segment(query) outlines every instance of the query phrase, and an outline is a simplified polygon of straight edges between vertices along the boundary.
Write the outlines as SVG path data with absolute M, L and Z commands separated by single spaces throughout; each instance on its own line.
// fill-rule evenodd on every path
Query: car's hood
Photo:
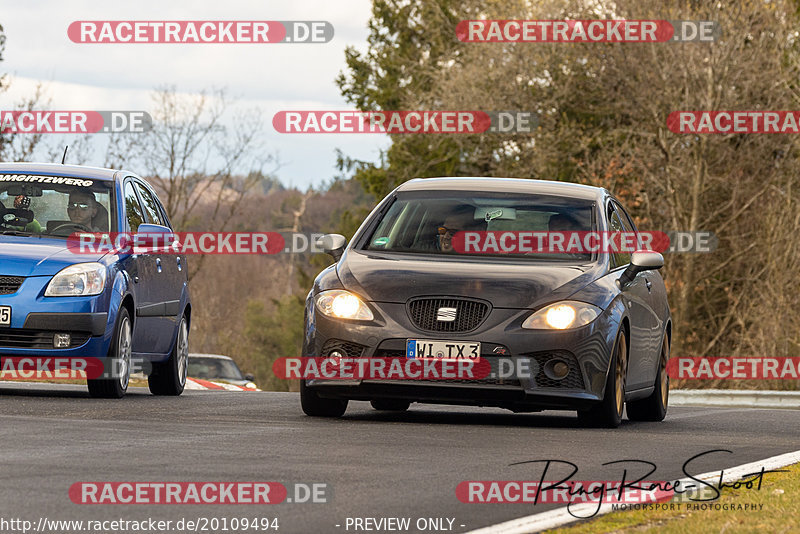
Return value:
M 385 253 L 370 253 L 348 250 L 337 266 L 337 272 L 344 287 L 359 294 L 369 301 L 403 303 L 412 297 L 437 295 L 480 298 L 489 301 L 496 308 L 536 308 L 543 304 L 568 297 L 599 277 L 599 264 L 577 264 L 553 262 L 540 263 L 465 261 L 451 258 L 421 257 L 417 258 L 407 254 L 390 255 Z
M 98 261 L 104 254 L 78 254 L 68 249 L 66 240 L 31 236 L 6 236 L 0 235 L 0 275 L 28 277 L 33 276 L 52 276 L 67 266 L 78 263 Z

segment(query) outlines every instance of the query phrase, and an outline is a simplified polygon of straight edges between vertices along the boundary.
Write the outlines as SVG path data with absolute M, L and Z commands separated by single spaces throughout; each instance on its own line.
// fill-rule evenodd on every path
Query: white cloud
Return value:
M 150 93 L 157 86 L 174 85 L 179 91 L 193 92 L 212 87 L 223 87 L 244 106 L 262 108 L 265 118 L 265 144 L 272 150 L 278 150 L 285 165 L 278 173 L 283 182 L 302 186 L 328 179 L 334 174 L 335 147 L 358 159 L 376 159 L 379 147 L 388 146 L 388 138 L 376 135 L 280 135 L 273 130 L 270 119 L 275 112 L 288 109 L 348 109 L 333 81 L 344 66 L 344 48 L 349 45 L 365 49 L 371 4 L 369 0 L 338 2 L 307 0 L 295 2 L 274 2 L 235 0 L 198 0 L 179 4 L 157 0 L 140 0 L 134 3 L 103 3 L 87 0 L 64 2 L 35 0 L 17 3 L 5 2 L 1 19 L 7 38 L 7 45 L 0 71 L 13 75 L 13 86 L 0 102 L 4 108 L 32 91 L 37 82 L 46 82 L 52 109 L 108 109 L 147 110 L 151 106 Z M 67 27 L 75 20 L 326 20 L 334 25 L 334 39 L 326 44 L 154 44 L 75 44 L 67 38 Z

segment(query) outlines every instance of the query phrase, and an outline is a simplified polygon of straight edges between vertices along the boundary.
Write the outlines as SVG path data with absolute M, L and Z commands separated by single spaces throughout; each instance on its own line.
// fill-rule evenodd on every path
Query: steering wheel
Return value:
M 50 233 L 55 234 L 61 229 L 67 227 L 71 227 L 75 228 L 89 232 L 94 232 L 91 228 L 84 225 L 80 223 L 68 222 L 70 223 L 64 223 L 59 225 L 51 230 L 50 229 Z

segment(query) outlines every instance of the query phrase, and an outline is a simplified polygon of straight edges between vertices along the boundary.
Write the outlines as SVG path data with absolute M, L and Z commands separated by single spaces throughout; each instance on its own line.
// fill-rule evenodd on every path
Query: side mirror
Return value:
M 343 254 L 347 241 L 345 237 L 339 234 L 325 234 L 317 239 L 316 246 L 333 257 L 335 261 L 339 260 Z
M 168 247 L 173 245 L 177 240 L 177 235 L 169 228 L 165 226 L 154 224 L 143 223 L 139 225 L 136 234 L 165 234 L 166 241 L 165 245 Z
M 249 373 L 245 375 L 244 374 L 244 379 L 251 382 L 255 380 L 255 376 L 253 374 Z
M 660 269 L 664 265 L 664 261 L 663 257 L 660 253 L 652 251 L 637 251 L 632 254 L 631 261 L 629 265 L 621 275 L 617 282 L 619 287 L 623 287 L 631 283 L 638 273 L 644 271 Z

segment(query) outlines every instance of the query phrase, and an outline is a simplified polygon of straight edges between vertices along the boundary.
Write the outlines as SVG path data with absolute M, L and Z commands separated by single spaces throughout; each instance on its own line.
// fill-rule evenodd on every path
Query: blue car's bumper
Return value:
M 103 358 L 107 355 L 113 333 L 113 326 L 116 320 L 115 313 L 109 313 L 112 292 L 108 290 L 100 295 L 88 297 L 45 297 L 44 292 L 52 276 L 35 276 L 26 278 L 15 294 L 0 295 L 0 306 L 11 306 L 11 325 L 0 327 L 0 356 L 32 356 L 91 357 Z M 70 347 L 57 349 L 53 345 L 54 334 L 71 334 Z

